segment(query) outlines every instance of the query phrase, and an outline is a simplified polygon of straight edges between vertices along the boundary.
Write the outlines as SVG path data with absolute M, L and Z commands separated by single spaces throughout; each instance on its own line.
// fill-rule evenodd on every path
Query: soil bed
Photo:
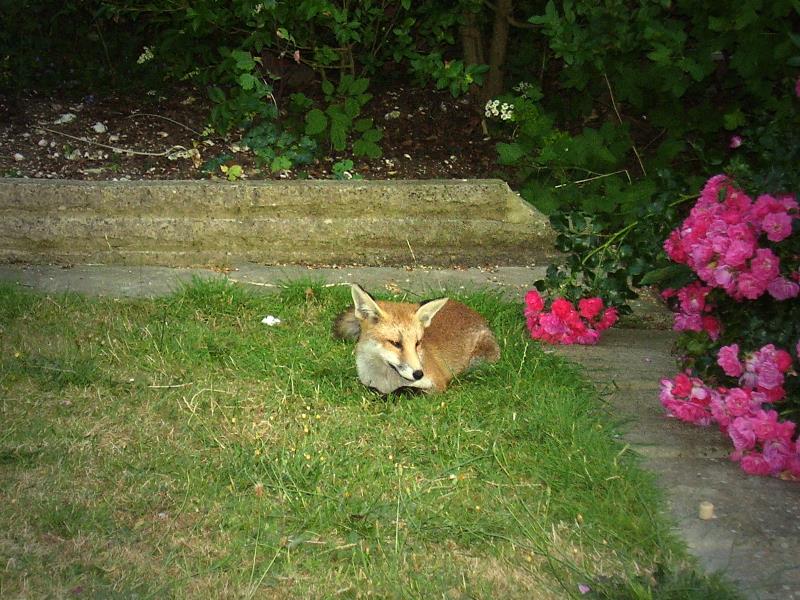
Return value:
M 228 163 L 240 165 L 248 179 L 332 178 L 331 166 L 340 159 L 353 159 L 355 173 L 367 179 L 418 179 L 487 178 L 501 175 L 496 165 L 495 142 L 483 133 L 480 107 L 469 97 L 455 99 L 447 92 L 393 86 L 374 90 L 374 97 L 364 110 L 383 131 L 383 157 L 372 160 L 355 158 L 348 152 L 336 153 L 300 169 L 277 173 L 257 166 L 253 153 L 241 144 L 242 131 L 233 131 L 224 137 L 213 133 L 205 135 L 210 103 L 199 90 L 176 89 L 173 94 L 132 96 L 88 95 L 75 99 L 33 93 L 13 103 L 0 95 L 0 176 L 84 180 L 153 179 L 205 179 L 225 176 L 220 170 L 209 172 L 203 168 L 207 161 L 229 154 Z

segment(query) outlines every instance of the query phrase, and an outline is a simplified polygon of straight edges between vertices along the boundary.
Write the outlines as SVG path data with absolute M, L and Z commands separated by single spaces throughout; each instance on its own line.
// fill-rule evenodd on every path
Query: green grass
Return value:
M 351 345 L 330 337 L 332 319 L 349 304 L 349 290 L 305 282 L 289 284 L 279 294 L 259 295 L 220 280 L 196 282 L 163 299 L 137 301 L 29 294 L 6 285 L 0 291 L 0 597 L 79 597 L 470 598 L 733 598 L 719 580 L 697 574 L 661 511 L 661 501 L 650 476 L 638 468 L 635 456 L 617 440 L 614 420 L 578 371 L 526 338 L 520 308 L 483 293 L 462 298 L 488 317 L 504 352 L 501 362 L 464 375 L 445 394 L 377 396 L 357 382 Z M 271 328 L 260 322 L 269 313 L 283 320 Z M 588 584 L 593 591 L 581 597 L 577 584 Z

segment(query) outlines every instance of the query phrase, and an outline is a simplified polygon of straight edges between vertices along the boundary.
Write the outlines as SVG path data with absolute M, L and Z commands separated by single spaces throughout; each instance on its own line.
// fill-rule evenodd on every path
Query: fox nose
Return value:
M 424 375 L 422 370 L 415 370 L 412 374 L 414 379 L 416 380 L 420 380 L 423 376 Z

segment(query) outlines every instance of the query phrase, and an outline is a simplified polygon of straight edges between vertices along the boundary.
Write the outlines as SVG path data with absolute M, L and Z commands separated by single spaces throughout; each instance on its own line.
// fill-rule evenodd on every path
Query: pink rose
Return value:
M 728 391 L 724 388 L 720 388 L 719 392 L 715 391 L 712 395 L 709 407 L 713 418 L 718 424 L 722 432 L 726 432 L 731 420 L 731 415 L 729 415 L 727 408 L 727 404 L 725 399 Z
M 739 348 L 738 344 L 732 344 L 728 346 L 724 346 L 719 350 L 717 363 L 723 370 L 726 374 L 732 377 L 739 377 L 743 372 L 743 368 L 738 356 L 739 352 Z
M 792 364 L 792 359 L 791 355 L 787 351 L 780 349 L 776 349 L 774 356 L 774 360 L 776 365 L 780 371 L 784 373 L 789 370 Z
M 727 188 L 730 182 L 727 176 L 723 174 L 719 174 L 712 177 L 707 181 L 701 193 L 701 199 L 706 203 L 717 202 L 719 201 L 719 197 L 723 191 L 727 192 Z
M 698 332 L 703 330 L 702 318 L 700 314 L 696 313 L 686 314 L 688 313 L 675 313 L 673 328 L 676 331 L 694 331 Z
M 735 135 L 730 138 L 729 147 L 729 148 L 734 149 L 739 148 L 742 144 L 742 139 L 739 135 Z
M 610 307 L 605 310 L 601 319 L 598 325 L 598 329 L 603 330 L 607 329 L 611 327 L 617 322 L 618 318 L 618 312 L 616 308 Z
M 537 312 L 541 311 L 544 307 L 544 302 L 541 296 L 537 290 L 531 290 L 526 293 L 525 300 L 526 309 L 527 308 L 533 311 Z
M 754 448 L 757 438 L 753 429 L 753 425 L 749 418 L 740 416 L 734 419 L 731 423 L 728 429 L 728 434 L 732 440 L 735 448 L 738 450 L 744 450 Z
M 764 217 L 762 224 L 762 228 L 767 234 L 769 240 L 775 242 L 780 242 L 789 236 L 792 231 L 792 217 L 784 212 L 771 212 Z
M 687 397 L 690 395 L 692 388 L 692 382 L 689 376 L 684 373 L 679 373 L 675 377 L 673 391 L 676 396 Z
M 761 279 L 752 273 L 745 273 L 740 274 L 736 284 L 736 289 L 737 295 L 751 300 L 755 300 L 762 295 L 766 286 Z
M 567 328 L 564 322 L 557 315 L 550 313 L 546 313 L 541 316 L 539 323 L 543 330 L 548 334 L 552 336 L 560 336 L 567 332 Z
M 767 290 L 770 295 L 777 300 L 781 301 L 797 297 L 800 292 L 800 285 L 781 276 L 779 276 L 772 280 L 767 286 Z
M 680 233 L 677 229 L 672 231 L 663 245 L 663 247 L 670 259 L 678 263 L 685 263 L 687 257 L 680 237 Z
M 773 410 L 765 411 L 760 409 L 755 411 L 750 421 L 753 432 L 757 438 L 761 441 L 779 438 L 784 429 L 778 422 L 778 416 L 777 412 Z
M 794 448 L 794 443 L 787 438 L 766 441 L 763 450 L 763 458 L 769 464 L 771 474 L 777 474 L 784 470 Z
M 708 426 L 711 422 L 711 415 L 705 408 L 689 402 L 679 402 L 670 407 L 673 415 L 677 418 L 683 421 L 692 423 L 701 426 Z
M 752 405 L 751 395 L 747 391 L 740 388 L 730 389 L 725 397 L 725 406 L 727 414 L 733 417 L 740 417 L 748 415 L 751 411 Z
M 744 264 L 746 260 L 753 256 L 755 249 L 755 245 L 742 240 L 734 240 L 729 246 L 724 256 L 724 259 L 727 264 L 734 267 L 740 267 Z
M 757 370 L 757 376 L 756 385 L 760 388 L 770 390 L 778 387 L 783 384 L 784 377 L 782 373 L 774 362 L 763 362 Z
M 567 320 L 574 311 L 572 304 L 567 300 L 563 298 L 556 298 L 552 303 L 551 308 L 551 312 L 563 320 Z
M 800 479 L 800 454 L 796 453 L 790 455 L 787 459 L 786 468 L 791 475 L 796 478 Z
M 750 264 L 751 273 L 766 285 L 770 281 L 779 275 L 779 258 L 775 255 L 771 249 L 765 248 L 759 248 L 755 251 L 755 255 Z
M 716 340 L 719 338 L 721 329 L 721 324 L 719 320 L 715 317 L 710 315 L 706 315 L 702 317 L 702 328 L 709 336 L 712 340 Z
M 589 329 L 584 333 L 578 336 L 576 336 L 575 340 L 578 344 L 589 345 L 594 345 L 599 341 L 600 333 L 595 330 Z
M 579 299 L 579 312 L 582 317 L 588 320 L 592 320 L 600 313 L 603 308 L 603 301 L 598 297 L 593 298 Z
M 749 453 L 742 457 L 740 464 L 742 469 L 748 474 L 753 475 L 765 476 L 770 474 L 771 468 L 769 464 L 761 454 L 755 453 Z
M 726 288 L 733 282 L 733 273 L 727 265 L 722 265 L 713 270 L 713 282 L 721 287 Z

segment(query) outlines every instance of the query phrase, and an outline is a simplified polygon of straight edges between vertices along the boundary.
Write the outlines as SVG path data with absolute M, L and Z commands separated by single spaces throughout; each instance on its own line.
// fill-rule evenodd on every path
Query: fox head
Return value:
M 440 309 L 447 303 L 448 299 L 443 298 L 419 304 L 385 302 L 380 305 L 358 285 L 353 285 L 351 289 L 354 305 L 354 315 L 358 321 L 360 329 L 359 345 L 397 372 L 400 377 L 411 382 L 418 381 L 424 377 L 421 355 L 423 334 Z

